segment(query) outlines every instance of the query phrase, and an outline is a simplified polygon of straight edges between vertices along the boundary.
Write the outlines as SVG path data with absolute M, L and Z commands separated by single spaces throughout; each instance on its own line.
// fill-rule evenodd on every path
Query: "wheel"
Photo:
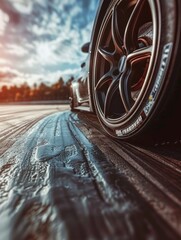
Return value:
M 118 0 L 112 1 L 102 14 L 102 20 L 97 21 L 92 41 L 91 60 L 91 91 L 94 107 L 97 115 L 103 127 L 110 136 L 124 140 L 132 140 L 137 142 L 154 141 L 158 138 L 167 138 L 171 135 L 181 133 L 175 126 L 175 122 L 180 123 L 178 109 L 180 98 L 180 90 L 179 71 L 181 59 L 179 46 L 180 40 L 180 1 L 170 0 Z M 168 131 L 168 124 L 172 130 Z M 174 125 L 170 122 L 174 120 Z

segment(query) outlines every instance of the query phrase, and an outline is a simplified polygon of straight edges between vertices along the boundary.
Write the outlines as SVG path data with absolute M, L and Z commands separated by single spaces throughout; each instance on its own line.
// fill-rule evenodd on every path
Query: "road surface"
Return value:
M 66 111 L 67 106 L 30 106 L 30 108 L 15 106 L 17 107 L 0 108 L 1 122 L 0 193 L 0 240 L 13 239 L 43 239 L 97 240 L 142 239 L 180 239 L 181 233 L 181 193 L 180 179 L 181 172 L 180 155 L 180 145 L 151 147 L 147 149 L 124 143 L 117 143 L 110 139 L 102 132 L 96 118 L 92 114 Z
M 16 137 L 18 138 L 30 128 L 38 121 L 46 116 L 56 112 L 63 111 L 69 109 L 69 105 L 0 105 L 0 143 L 1 141 L 0 153 L 2 154 L 4 150 L 6 150 L 15 140 L 16 142 Z

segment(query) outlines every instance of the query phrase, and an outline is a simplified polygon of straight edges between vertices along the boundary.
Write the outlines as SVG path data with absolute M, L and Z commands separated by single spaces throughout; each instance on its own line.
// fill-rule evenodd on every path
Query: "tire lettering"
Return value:
M 168 61 L 170 57 L 170 51 L 172 47 L 172 43 L 168 43 L 170 44 L 165 45 L 163 50 L 163 54 L 161 62 L 159 72 L 158 70 L 158 75 L 154 85 L 147 102 L 145 107 L 144 108 L 144 112 L 146 116 L 148 116 L 153 106 L 157 95 L 160 88 L 165 71 L 165 69 L 168 63 Z
M 131 124 L 131 125 L 124 129 L 116 129 L 115 132 L 118 137 L 120 137 L 126 135 L 127 135 L 132 132 L 144 121 L 145 115 L 148 116 L 154 104 L 159 91 L 160 87 L 162 83 L 165 72 L 165 70 L 169 62 L 171 50 L 172 48 L 172 43 L 168 43 L 170 44 L 166 44 L 163 49 L 163 53 L 160 66 L 156 80 L 149 97 L 147 102 L 141 114 L 136 120 L 136 121 Z
M 126 128 L 122 130 L 116 130 L 116 134 L 117 136 L 121 136 L 126 135 L 131 132 L 139 126 L 143 119 L 142 120 L 142 116 L 139 116 L 136 121 L 127 128 Z

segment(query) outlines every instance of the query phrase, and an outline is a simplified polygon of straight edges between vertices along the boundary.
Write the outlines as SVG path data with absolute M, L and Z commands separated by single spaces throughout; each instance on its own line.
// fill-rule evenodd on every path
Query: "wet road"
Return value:
M 53 108 L 34 111 L 32 106 L 32 114 L 26 114 L 12 122 L 12 130 L 7 137 L 1 138 L 1 144 L 2 148 L 0 160 L 0 240 L 13 239 L 73 239 L 80 240 L 89 239 L 93 240 L 108 239 L 180 239 L 181 233 L 181 202 L 180 179 L 181 172 L 180 155 L 180 145 L 151 147 L 147 149 L 123 143 L 113 142 L 102 133 L 96 118 L 92 114 L 82 113 L 60 112 L 61 108 Z M 10 114 L 8 121 L 11 121 L 11 114 L 6 112 L 3 114 Z M 18 120 L 17 131 L 14 122 Z M 24 125 L 19 123 L 21 118 Z M 12 139 L 11 144 L 7 144 Z
M 0 150 L 0 154 L 1 154 L 10 146 L 24 133 L 30 128 L 38 121 L 46 116 L 59 111 L 64 111 L 70 107 L 67 105 L 58 105 L 54 104 L 56 105 L 0 105 L 0 144 L 1 142 Z

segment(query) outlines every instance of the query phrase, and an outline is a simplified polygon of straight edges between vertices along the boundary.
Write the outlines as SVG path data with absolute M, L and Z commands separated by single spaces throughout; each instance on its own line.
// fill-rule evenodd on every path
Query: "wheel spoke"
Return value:
M 104 116 L 106 117 L 110 114 L 110 110 L 112 99 L 116 90 L 118 87 L 118 81 L 113 81 L 109 87 L 107 92 L 106 94 L 104 106 Z
M 127 59 L 128 62 L 137 62 L 145 59 L 150 57 L 152 53 L 152 46 L 147 47 L 143 48 L 137 50 L 132 53 L 128 54 Z
M 108 51 L 105 49 L 101 47 L 100 46 L 98 50 L 99 52 L 102 56 L 102 57 L 108 61 L 108 62 L 112 64 L 114 62 L 114 58 L 113 54 Z
M 114 129 L 119 126 L 123 127 L 134 118 L 149 94 L 152 84 L 150 76 L 152 75 L 152 65 L 154 68 L 154 57 L 157 41 L 156 16 L 154 16 L 155 5 L 153 6 L 150 0 L 136 0 L 132 1 L 112 0 L 113 2 L 104 16 L 104 12 L 100 30 L 97 37 L 95 40 L 95 50 L 90 61 L 92 61 L 93 81 L 92 92 L 96 111 L 102 122 L 112 135 Z
M 123 39 L 120 34 L 118 23 L 118 18 L 117 7 L 114 7 L 113 11 L 111 27 L 112 37 L 116 51 L 119 53 L 123 52 L 122 51 Z
M 112 81 L 112 78 L 109 72 L 107 73 L 101 77 L 101 78 L 96 85 L 95 88 L 96 91 L 102 88 L 107 85 L 109 86 Z
M 128 54 L 133 51 L 137 48 L 137 37 L 139 25 L 139 21 L 141 12 L 143 9 L 145 2 L 145 0 L 138 0 L 138 1 L 135 6 L 133 11 L 129 19 L 125 30 L 124 39 L 124 45 Z
M 121 77 L 119 83 L 119 89 L 122 102 L 127 113 L 130 110 L 134 102 L 134 101 L 131 96 L 130 83 L 130 79 L 131 71 L 127 71 L 129 72 L 125 72 Z

